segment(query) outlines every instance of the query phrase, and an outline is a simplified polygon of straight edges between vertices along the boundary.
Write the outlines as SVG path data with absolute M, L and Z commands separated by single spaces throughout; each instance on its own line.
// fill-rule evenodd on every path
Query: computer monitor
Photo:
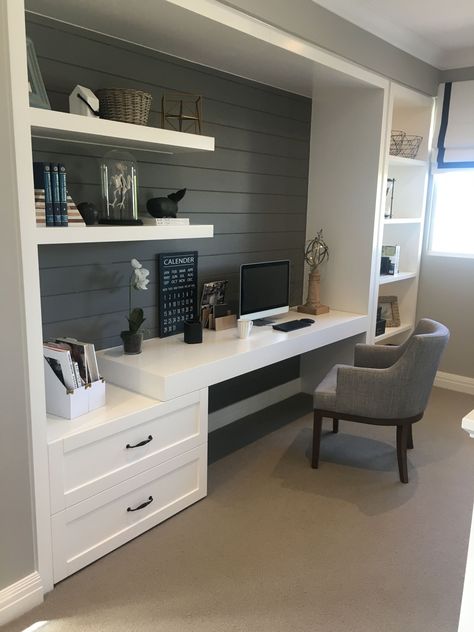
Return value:
M 265 324 L 273 321 L 264 321 L 266 317 L 284 313 L 289 311 L 289 294 L 290 262 L 286 260 L 244 264 L 240 266 L 240 318 L 254 321 L 259 320 L 264 322 L 255 324 Z

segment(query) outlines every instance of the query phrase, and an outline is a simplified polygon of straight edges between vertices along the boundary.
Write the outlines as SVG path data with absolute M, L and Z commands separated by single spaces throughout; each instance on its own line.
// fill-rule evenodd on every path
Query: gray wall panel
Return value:
M 103 37 L 95 32 L 79 29 L 60 22 L 55 22 L 33 14 L 27 14 L 29 32 L 34 39 L 42 41 L 42 59 L 57 62 L 63 62 L 70 67 L 78 68 L 93 69 L 104 74 L 108 81 L 123 78 L 129 82 L 135 80 L 145 85 L 160 87 L 160 91 L 171 90 L 181 90 L 184 84 L 188 91 L 235 105 L 241 105 L 246 109 L 258 110 L 307 122 L 312 107 L 307 99 L 268 86 L 246 81 L 232 75 L 199 65 L 116 39 Z M 48 90 L 55 90 L 57 85 L 60 92 L 65 88 L 52 77 Z M 58 56 L 58 48 L 62 52 Z M 80 48 L 80 55 L 76 54 Z
M 191 218 L 192 223 L 214 223 L 214 239 L 196 240 L 40 247 L 40 273 L 45 337 L 71 335 L 92 341 L 100 348 L 122 344 L 118 334 L 127 325 L 129 260 L 134 256 L 152 271 L 148 292 L 135 293 L 135 303 L 144 307 L 148 336 L 156 335 L 158 323 L 157 259 L 159 252 L 193 249 L 199 251 L 199 283 L 226 277 L 229 281 L 228 300 L 237 309 L 239 268 L 241 263 L 290 258 L 292 279 L 291 302 L 296 305 L 302 298 L 303 274 L 302 255 L 305 235 L 311 106 L 310 100 L 79 29 L 32 16 L 27 19 L 27 29 L 34 42 L 43 76 L 53 108 L 68 111 L 68 93 L 78 83 L 94 88 L 110 86 L 135 87 L 151 91 L 154 97 L 151 124 L 158 124 L 162 93 L 171 89 L 194 91 L 204 96 L 204 132 L 216 137 L 215 153 L 168 156 L 158 153 L 134 151 L 139 171 L 139 205 L 143 210 L 149 198 L 163 195 L 182 187 L 188 187 L 187 195 L 180 204 L 180 214 Z M 68 168 L 68 190 L 76 202 L 87 200 L 100 204 L 99 168 L 102 151 L 100 147 L 35 139 L 34 144 L 35 159 L 65 163 Z M 295 378 L 299 373 L 298 359 L 261 372 L 252 379 L 241 379 L 230 389 L 215 390 L 213 409 Z M 233 393 L 230 399 L 223 394 L 229 390 Z

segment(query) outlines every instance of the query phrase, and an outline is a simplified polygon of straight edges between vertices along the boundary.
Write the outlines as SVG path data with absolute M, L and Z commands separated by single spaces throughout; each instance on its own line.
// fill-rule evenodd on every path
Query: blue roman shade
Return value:
M 437 117 L 434 140 L 436 149 L 434 169 L 474 169 L 474 81 L 464 81 L 462 82 L 448 82 L 440 85 L 438 94 Z

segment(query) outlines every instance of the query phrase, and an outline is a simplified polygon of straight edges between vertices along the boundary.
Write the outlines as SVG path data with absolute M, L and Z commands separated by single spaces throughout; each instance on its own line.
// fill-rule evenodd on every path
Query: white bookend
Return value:
M 73 389 L 66 389 L 57 376 L 45 358 L 44 363 L 46 395 L 46 409 L 48 413 L 54 415 L 68 419 L 72 419 L 105 405 L 105 382 L 101 379 L 88 385 Z

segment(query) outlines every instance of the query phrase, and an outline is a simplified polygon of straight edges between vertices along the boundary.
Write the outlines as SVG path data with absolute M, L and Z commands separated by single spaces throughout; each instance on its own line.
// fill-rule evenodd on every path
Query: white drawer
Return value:
M 154 407 L 95 428 L 90 428 L 49 444 L 51 507 L 52 515 L 98 493 L 207 441 L 207 391 L 203 390 L 166 402 L 160 402 Z
M 57 582 L 87 565 L 205 496 L 207 489 L 207 445 L 202 445 L 90 498 L 85 501 L 58 513 L 52 517 L 52 530 L 54 581 Z

